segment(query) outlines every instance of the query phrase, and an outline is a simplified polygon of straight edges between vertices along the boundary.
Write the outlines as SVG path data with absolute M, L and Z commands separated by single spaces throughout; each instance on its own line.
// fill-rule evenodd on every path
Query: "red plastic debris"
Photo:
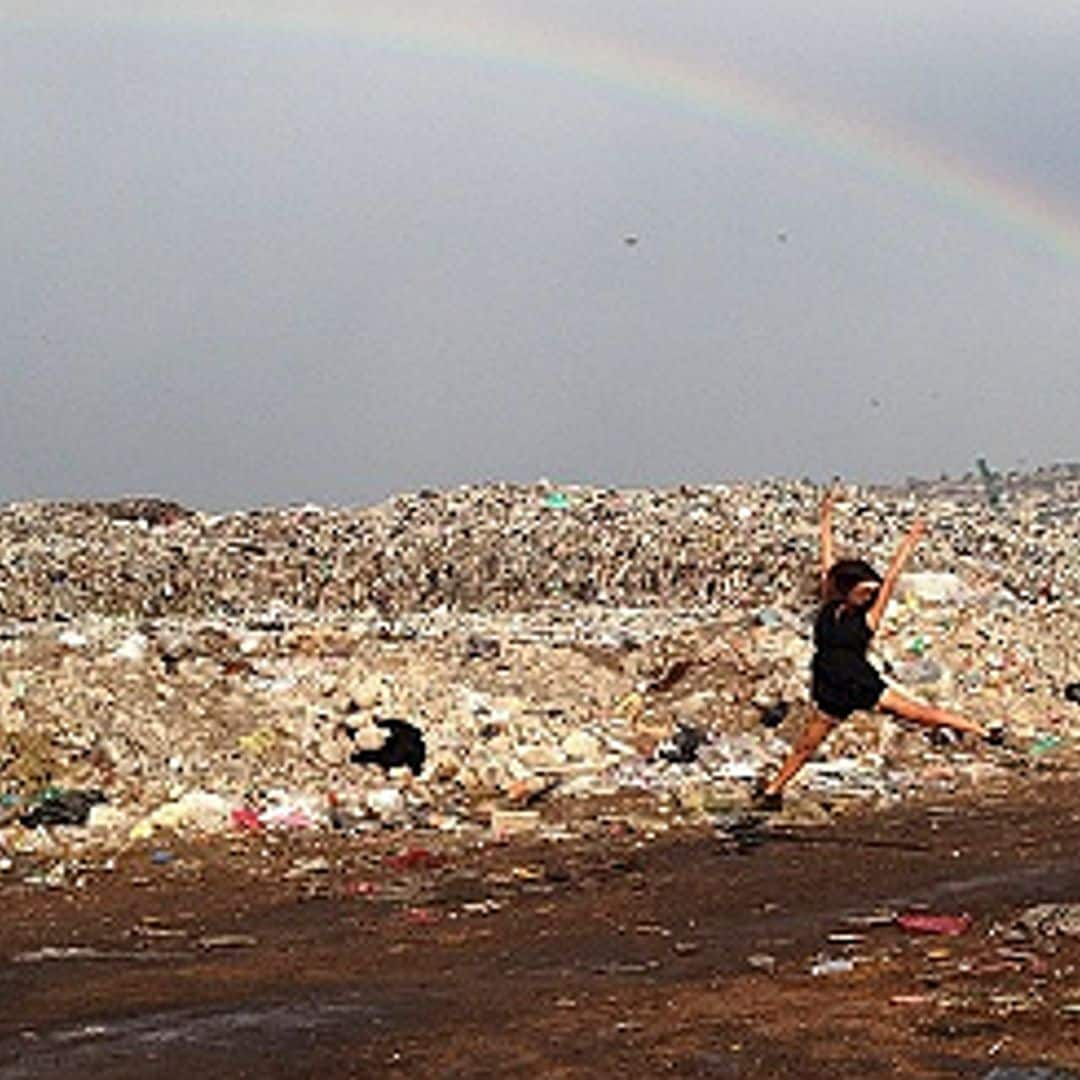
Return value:
M 254 832 L 263 830 L 264 826 L 256 811 L 248 807 L 234 808 L 231 813 L 231 820 L 234 827 L 241 831 L 249 831 Z
M 430 868 L 439 865 L 441 860 L 438 855 L 423 847 L 413 847 L 402 850 L 399 854 L 386 856 L 386 863 L 395 870 L 402 870 Z
M 407 909 L 404 913 L 404 918 L 408 923 L 416 925 L 430 925 L 436 923 L 439 917 L 437 913 L 427 908 L 414 907 Z
M 972 923 L 972 917 L 968 914 L 933 914 L 921 912 L 897 914 L 896 922 L 899 927 L 909 932 L 953 936 L 958 936 L 966 933 Z

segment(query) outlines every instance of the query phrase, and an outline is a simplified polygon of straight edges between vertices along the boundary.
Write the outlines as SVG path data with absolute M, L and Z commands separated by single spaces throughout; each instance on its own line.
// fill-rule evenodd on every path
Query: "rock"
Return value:
M 143 633 L 132 633 L 112 652 L 114 658 L 131 662 L 140 662 L 145 659 L 150 641 Z
M 568 758 L 595 764 L 601 759 L 603 752 L 603 746 L 601 742 L 596 736 L 584 731 L 576 730 L 563 739 L 561 749 Z
M 147 838 L 160 828 L 178 831 L 192 830 L 197 832 L 212 833 L 224 831 L 230 823 L 231 807 L 229 802 L 221 796 L 206 791 L 196 790 L 184 794 L 180 799 L 161 805 L 133 828 L 131 834 L 134 839 Z
M 557 770 L 566 764 L 566 753 L 562 748 L 545 744 L 533 744 L 520 749 L 517 754 L 518 761 L 526 768 L 530 770 Z
M 117 835 L 123 830 L 129 827 L 130 815 L 118 807 L 102 803 L 91 808 L 86 824 L 88 829 L 93 832 L 102 834 Z
M 359 711 L 370 711 L 388 703 L 388 688 L 384 683 L 382 677 L 376 674 L 371 674 L 359 681 L 350 684 L 346 690 L 351 703 L 351 707 Z
M 366 804 L 369 811 L 376 816 L 382 819 L 393 819 L 399 817 L 403 814 L 405 806 L 404 796 L 399 789 L 392 787 L 382 787 L 369 792 L 366 797 Z

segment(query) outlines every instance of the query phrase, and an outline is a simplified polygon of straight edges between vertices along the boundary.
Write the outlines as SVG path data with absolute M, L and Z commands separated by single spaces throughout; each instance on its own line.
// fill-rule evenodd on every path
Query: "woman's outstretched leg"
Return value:
M 778 797 L 790 781 L 802 768 L 813 755 L 833 729 L 835 721 L 819 711 L 815 710 L 806 724 L 798 740 L 774 779 L 761 790 L 762 797 L 766 799 Z
M 947 728 L 966 734 L 972 734 L 985 738 L 990 734 L 987 729 L 978 723 L 960 715 L 909 698 L 888 687 L 883 693 L 878 703 L 879 708 L 899 718 L 930 728 Z

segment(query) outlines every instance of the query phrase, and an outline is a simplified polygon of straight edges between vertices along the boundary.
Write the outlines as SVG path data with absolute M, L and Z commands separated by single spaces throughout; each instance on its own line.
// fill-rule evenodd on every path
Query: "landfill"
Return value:
M 417 492 L 362 509 L 295 507 L 212 514 L 151 498 L 92 503 L 15 503 L 0 510 L 0 867 L 11 871 L 14 853 L 86 845 L 117 847 L 176 835 L 327 830 L 358 834 L 417 827 L 455 836 L 584 835 L 597 828 L 599 801 L 646 835 L 724 818 L 745 808 L 754 781 L 782 761 L 808 712 L 807 676 L 818 567 L 818 484 L 782 481 L 641 490 L 600 489 L 546 482 Z M 916 511 L 929 529 L 875 639 L 875 662 L 892 683 L 919 697 L 1008 730 L 1005 749 L 939 739 L 866 714 L 843 724 L 792 788 L 786 816 L 810 822 L 916 795 L 1011 783 L 1012 776 L 1075 767 L 1080 721 L 1076 643 L 1080 638 L 1080 465 L 1002 477 L 999 498 L 988 500 L 980 477 L 846 490 L 835 522 L 840 553 L 858 552 L 883 569 Z M 413 739 L 409 758 L 388 755 L 387 731 Z

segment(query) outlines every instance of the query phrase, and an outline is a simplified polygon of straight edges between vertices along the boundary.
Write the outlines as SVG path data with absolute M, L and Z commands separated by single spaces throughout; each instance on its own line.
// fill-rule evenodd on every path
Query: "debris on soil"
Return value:
M 1017 921 L 1018 927 L 1031 936 L 1053 937 L 1059 935 L 1073 937 L 1080 937 L 1080 903 L 1060 904 L 1046 903 L 1033 906 L 1022 912 Z
M 913 933 L 949 936 L 958 936 L 968 932 L 973 921 L 969 914 L 934 914 L 923 912 L 907 912 L 896 915 L 896 923 L 901 929 Z

